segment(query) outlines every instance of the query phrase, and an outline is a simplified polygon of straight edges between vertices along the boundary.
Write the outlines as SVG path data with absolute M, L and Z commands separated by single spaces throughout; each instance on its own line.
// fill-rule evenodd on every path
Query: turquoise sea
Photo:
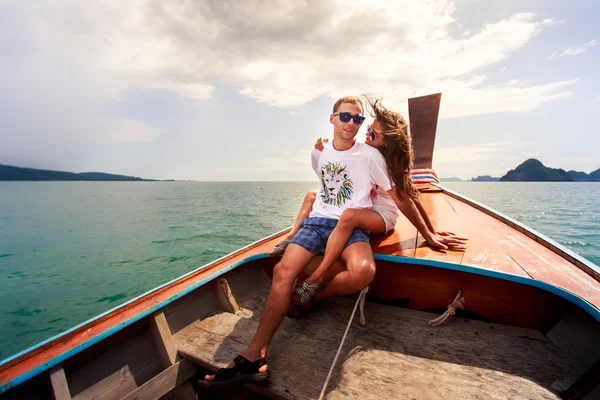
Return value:
M 0 360 L 65 330 L 153 288 L 231 252 L 291 225 L 306 191 L 318 187 L 317 183 L 287 182 L 0 182 L 0 350 Z M 444 183 L 447 187 L 491 207 L 532 227 L 595 263 L 600 265 L 600 183 Z

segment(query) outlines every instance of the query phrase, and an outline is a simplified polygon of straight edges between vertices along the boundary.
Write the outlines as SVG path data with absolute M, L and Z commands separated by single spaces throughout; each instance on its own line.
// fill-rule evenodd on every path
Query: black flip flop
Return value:
M 252 362 L 239 354 L 234 360 L 235 365 L 231 368 L 221 368 L 216 372 L 214 381 L 199 380 L 198 383 L 201 388 L 222 389 L 238 386 L 247 383 L 266 384 L 270 378 L 270 373 L 269 371 L 262 373 L 258 370 L 263 366 L 267 364 L 266 357 Z

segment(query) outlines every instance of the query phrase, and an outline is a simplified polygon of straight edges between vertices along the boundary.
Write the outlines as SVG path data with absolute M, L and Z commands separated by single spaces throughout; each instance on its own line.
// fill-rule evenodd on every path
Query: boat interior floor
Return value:
M 327 388 L 325 398 L 335 399 L 348 398 L 377 399 L 387 398 L 408 399 L 553 399 L 576 379 L 575 372 L 561 352 L 539 331 L 453 317 L 442 326 L 431 328 L 427 322 L 438 315 L 398 307 L 367 302 L 364 309 L 367 324 L 362 327 L 356 315 Z M 304 318 L 294 320 L 286 317 L 271 343 L 268 360 L 273 379 L 265 391 L 274 397 L 306 399 L 318 398 L 354 307 L 354 300 L 346 298 L 332 298 L 324 302 Z M 179 352 L 185 358 L 212 370 L 228 365 L 235 356 L 243 351 L 255 333 L 268 292 L 268 287 L 239 303 L 241 310 L 236 314 L 223 312 L 193 323 L 175 334 L 173 338 Z

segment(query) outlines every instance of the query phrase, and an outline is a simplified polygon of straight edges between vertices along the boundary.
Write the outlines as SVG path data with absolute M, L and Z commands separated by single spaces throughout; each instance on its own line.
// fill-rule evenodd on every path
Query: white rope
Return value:
M 447 311 L 440 316 L 436 318 L 429 321 L 429 325 L 432 327 L 438 326 L 444 323 L 450 316 L 455 316 L 457 308 L 464 309 L 465 300 L 462 296 L 462 292 L 463 291 L 459 290 L 453 302 L 447 306 Z
M 319 400 L 323 399 L 326 389 L 336 364 L 352 322 L 358 306 L 360 306 L 360 312 L 361 316 L 360 321 L 361 325 L 365 325 L 366 323 L 364 316 L 364 309 L 365 297 L 370 287 L 365 287 L 360 293 L 358 298 L 356 302 L 351 316 L 340 344 L 336 354 L 329 371 L 328 375 L 320 393 Z

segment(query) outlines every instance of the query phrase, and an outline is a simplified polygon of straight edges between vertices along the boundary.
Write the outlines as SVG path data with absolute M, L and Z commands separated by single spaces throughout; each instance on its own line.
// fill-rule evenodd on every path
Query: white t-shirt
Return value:
M 363 143 L 356 142 L 351 149 L 344 151 L 335 150 L 332 143 L 325 143 L 323 151 L 314 149 L 311 156 L 313 169 L 321 182 L 321 189 L 314 203 L 310 217 L 320 217 L 334 219 L 339 219 L 344 210 L 350 208 L 372 208 L 371 189 L 378 186 L 385 190 L 389 190 L 391 186 L 384 158 L 378 150 Z

